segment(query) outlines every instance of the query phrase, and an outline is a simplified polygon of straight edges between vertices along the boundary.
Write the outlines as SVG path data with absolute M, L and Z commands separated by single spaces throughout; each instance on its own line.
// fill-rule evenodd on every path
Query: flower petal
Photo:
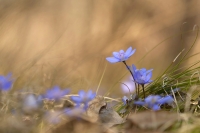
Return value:
M 125 54 L 125 58 L 129 58 L 131 56 L 135 53 L 136 49 L 132 50 L 129 54 Z
M 143 68 L 138 71 L 142 74 L 146 73 L 146 69 L 144 68 Z
M 152 107 L 150 108 L 153 109 L 155 111 L 156 111 L 160 110 L 160 106 L 156 104 Z
M 89 101 L 93 99 L 94 97 L 95 99 L 96 94 L 91 91 L 93 90 L 89 90 L 87 94 L 87 97 Z
M 12 86 L 12 81 L 8 81 L 4 83 L 3 86 L 3 90 L 9 90 Z
M 132 51 L 132 47 L 130 47 L 126 50 L 125 55 L 125 57 L 128 57 Z
M 145 102 L 149 104 L 153 104 L 158 102 L 159 99 L 161 99 L 161 96 L 157 95 L 152 95 L 148 96 L 146 99 L 145 97 Z
M 121 54 L 125 54 L 124 50 L 120 50 L 119 53 Z
M 141 74 L 138 70 L 134 75 L 135 81 L 140 84 L 143 84 L 143 81 L 141 77 L 143 76 Z
M 0 89 L 4 91 L 7 91 L 12 88 L 13 82 L 13 80 L 11 78 L 12 74 L 10 73 L 6 76 L 4 76 L 0 75 Z
M 71 99 L 73 101 L 77 104 L 78 104 L 82 102 L 82 99 L 80 97 L 76 96 L 72 96 Z
M 78 93 L 80 98 L 83 99 L 84 99 L 86 94 L 85 91 L 81 90 L 80 89 L 79 93 Z
M 113 52 L 113 56 L 118 59 L 120 60 L 121 58 L 120 57 L 120 53 L 118 52 Z
M 152 72 L 151 72 L 147 75 L 146 76 L 145 80 L 146 82 L 150 81 L 150 80 L 152 76 Z
M 132 67 L 128 66 L 128 67 L 134 75 L 135 71 L 136 73 L 136 66 L 132 64 Z
M 60 86 L 54 86 L 52 90 L 52 91 L 57 92 L 61 91 L 59 87 Z
M 146 71 L 147 74 L 153 71 L 153 69 L 151 69 L 149 70 Z
M 133 63 L 132 65 L 132 68 L 135 72 L 136 68 L 136 67 Z
M 120 60 L 114 57 L 108 57 L 105 59 L 111 63 L 121 62 L 120 61 Z
M 158 101 L 159 104 L 165 104 L 166 103 L 171 104 L 175 101 L 174 100 L 171 96 L 167 95 L 169 96 L 166 96 Z

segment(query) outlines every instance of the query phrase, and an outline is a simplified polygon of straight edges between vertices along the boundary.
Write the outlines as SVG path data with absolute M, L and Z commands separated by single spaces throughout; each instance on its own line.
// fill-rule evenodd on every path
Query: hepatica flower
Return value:
M 148 96 L 146 99 L 145 97 L 145 101 L 144 99 L 146 106 L 147 104 L 147 107 L 152 109 L 155 110 L 155 111 L 160 109 L 160 107 L 158 103 L 158 99 L 159 101 L 162 97 L 158 95 L 152 95 Z
M 79 105 L 84 104 L 84 109 L 87 109 L 88 105 L 88 102 L 95 98 L 96 96 L 96 94 L 91 91 L 93 90 L 89 90 L 88 92 L 83 91 L 85 90 L 80 90 L 78 94 L 80 95 L 78 96 L 72 96 L 71 99 L 73 102 L 77 104 L 77 106 L 81 106 Z
M 152 70 L 154 69 L 147 70 L 144 68 L 140 69 L 136 69 L 136 68 L 133 64 L 132 67 L 129 67 L 132 73 L 133 73 L 134 79 L 136 83 L 144 85 L 145 84 L 152 82 L 151 78 L 152 76 Z
M 135 53 L 136 49 L 132 50 L 132 47 L 129 47 L 126 51 L 125 53 L 124 50 L 120 50 L 119 52 L 113 52 L 113 57 L 108 57 L 105 59 L 111 63 L 121 62 L 125 61 L 131 56 Z
M 135 101 L 134 104 L 138 105 L 145 106 L 155 111 L 160 110 L 160 105 L 165 104 L 172 104 L 174 100 L 171 96 L 167 95 L 169 96 L 162 97 L 158 95 L 152 95 L 148 96 L 148 97 L 143 100 L 145 101 Z
M 173 100 L 172 96 L 168 95 L 164 97 L 163 98 L 158 100 L 158 103 L 161 104 L 166 104 L 166 103 L 170 105 L 174 102 L 174 98 Z
M 13 80 L 11 78 L 12 74 L 10 73 L 6 76 L 0 75 L 0 90 L 5 91 L 7 91 L 11 89 L 13 84 Z
M 59 100 L 65 95 L 69 93 L 69 89 L 66 89 L 62 90 L 57 86 L 55 86 L 51 89 L 47 90 L 46 95 L 45 93 L 44 97 L 51 100 Z

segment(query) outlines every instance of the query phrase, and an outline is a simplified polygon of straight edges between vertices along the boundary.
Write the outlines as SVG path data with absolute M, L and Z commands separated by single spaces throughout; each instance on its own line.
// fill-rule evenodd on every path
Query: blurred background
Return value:
M 195 25 L 199 25 L 200 19 L 199 13 L 200 9 L 200 0 L 184 0 L 178 1 L 170 0 L 166 1 L 158 0 L 105 0 L 47 0 L 0 0 L 0 73 L 4 75 L 10 72 L 13 73 L 15 80 L 13 91 L 17 89 L 24 89 L 35 92 L 42 93 L 47 89 L 55 85 L 59 85 L 63 88 L 70 88 L 72 93 L 76 93 L 81 89 L 96 89 L 100 81 L 99 94 L 104 94 L 113 87 L 112 95 L 117 94 L 121 95 L 121 82 L 125 82 L 130 76 L 122 63 L 111 64 L 105 60 L 106 57 L 111 56 L 113 51 L 125 50 L 131 46 L 137 49 L 135 54 L 126 62 L 130 65 L 134 64 L 139 68 L 144 67 L 148 69 L 154 68 L 153 79 L 164 71 L 179 53 L 185 48 L 186 50 L 191 46 L 195 39 L 197 32 L 193 30 Z M 198 39 L 195 46 L 191 51 L 190 55 L 200 51 L 199 41 Z M 154 47 L 164 40 L 166 40 L 155 49 L 139 63 L 141 58 Z M 185 65 L 189 64 L 197 60 L 199 56 L 196 56 L 186 62 Z M 102 80 L 100 79 L 105 69 L 105 73 Z

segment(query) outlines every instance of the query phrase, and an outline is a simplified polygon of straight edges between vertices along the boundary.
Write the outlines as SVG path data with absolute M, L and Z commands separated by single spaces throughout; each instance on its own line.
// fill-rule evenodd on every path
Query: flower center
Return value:
M 124 53 L 120 53 L 119 55 L 122 61 L 123 59 L 124 61 Z
M 152 98 L 151 101 L 152 104 L 156 103 L 157 99 L 156 98 Z

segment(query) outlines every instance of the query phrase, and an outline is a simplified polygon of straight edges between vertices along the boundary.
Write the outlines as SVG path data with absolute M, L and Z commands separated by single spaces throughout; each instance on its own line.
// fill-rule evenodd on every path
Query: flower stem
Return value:
M 137 93 L 139 99 L 139 83 L 137 88 L 138 90 L 137 89 L 138 95 Z
M 136 84 L 134 77 L 132 72 L 124 60 L 123 63 L 124 63 L 126 67 L 129 71 L 130 72 L 135 84 L 136 94 L 136 95 L 139 95 L 139 91 Z M 139 97 L 140 96 L 138 96 L 138 97 Z
M 145 84 L 141 84 L 143 90 L 144 100 L 146 96 L 145 97 L 144 85 Z

